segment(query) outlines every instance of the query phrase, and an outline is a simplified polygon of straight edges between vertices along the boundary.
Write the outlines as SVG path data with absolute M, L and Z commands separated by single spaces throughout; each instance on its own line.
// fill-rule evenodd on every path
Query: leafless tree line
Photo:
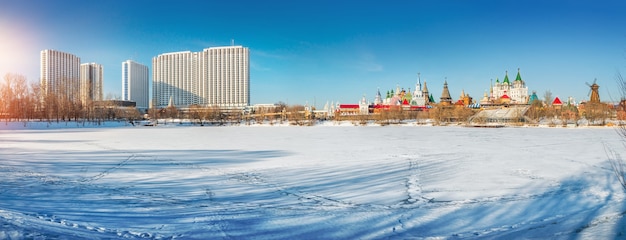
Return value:
M 47 91 L 48 86 L 43 85 L 40 83 L 29 83 L 23 75 L 9 73 L 5 75 L 0 83 L 0 119 L 6 122 L 13 121 L 38 121 L 59 122 L 64 121 L 91 122 L 95 122 L 99 123 L 103 121 L 125 119 L 136 119 L 140 117 L 140 113 L 134 109 L 122 109 L 118 108 L 111 102 L 101 101 L 97 102 L 86 99 L 81 99 L 80 90 L 77 86 L 69 89 L 63 89 L 63 86 L 57 86 L 57 91 Z
M 172 122 L 175 120 L 184 120 L 182 121 L 175 121 L 182 125 L 185 122 L 201 126 L 208 125 L 212 126 L 231 125 L 236 125 L 243 124 L 248 125 L 260 123 L 267 123 L 271 124 L 282 123 L 288 120 L 295 122 L 301 121 L 305 118 L 302 112 L 297 110 L 305 108 L 301 105 L 291 106 L 277 104 L 277 107 L 266 109 L 234 109 L 224 108 L 217 106 L 210 106 L 192 105 L 186 108 L 178 108 L 174 106 L 170 106 L 163 108 L 152 108 L 148 110 L 147 117 L 151 120 L 152 124 L 156 124 Z

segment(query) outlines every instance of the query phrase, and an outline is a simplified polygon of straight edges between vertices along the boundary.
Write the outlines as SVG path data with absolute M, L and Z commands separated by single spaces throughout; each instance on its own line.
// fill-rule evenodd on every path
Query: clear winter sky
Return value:
M 0 77 L 9 72 L 25 75 L 31 82 L 39 81 L 39 52 L 44 49 L 54 49 L 71 53 L 81 58 L 81 62 L 96 62 L 104 65 L 105 95 L 121 97 L 121 62 L 130 59 L 151 67 L 151 59 L 159 54 L 177 51 L 200 51 L 209 47 L 231 45 L 231 40 L 250 49 L 251 104 L 283 101 L 292 104 L 314 103 L 322 107 L 328 100 L 355 104 L 364 94 L 372 101 L 378 87 L 383 94 L 397 85 L 413 90 L 418 71 L 436 100 L 441 95 L 443 83 L 446 76 L 452 97 L 457 100 L 462 90 L 479 100 L 490 85 L 490 80 L 503 79 L 506 70 L 513 81 L 519 67 L 530 91 L 536 91 L 541 99 L 547 89 L 563 100 L 572 95 L 578 101 L 588 98 L 589 88 L 584 84 L 597 78 L 602 100 L 619 99 L 615 77 L 619 71 L 626 76 L 626 1 L 490 1 L 486 0 L 430 1 L 271 1 L 188 1 L 118 0 L 96 1 L 2 0 L 0 6 Z

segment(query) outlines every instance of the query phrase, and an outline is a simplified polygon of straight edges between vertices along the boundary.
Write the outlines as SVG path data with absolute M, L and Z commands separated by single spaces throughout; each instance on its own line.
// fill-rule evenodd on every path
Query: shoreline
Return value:
M 550 123 L 546 124 L 516 124 L 518 123 L 508 124 L 501 123 L 485 124 L 447 123 L 441 124 L 437 124 L 433 122 L 418 122 L 414 120 L 408 120 L 390 123 L 381 123 L 373 121 L 363 122 L 352 121 L 348 120 L 338 121 L 329 120 L 325 121 L 319 121 L 312 124 L 305 123 L 295 124 L 287 121 L 272 123 L 268 122 L 258 123 L 206 123 L 202 125 L 185 119 L 160 119 L 156 125 L 152 122 L 143 120 L 134 122 L 122 121 L 104 121 L 100 122 L 76 121 L 61 121 L 57 122 L 39 121 L 0 121 L 0 130 L 8 131 L 15 130 L 30 130 L 63 129 L 98 128 L 154 128 L 187 127 L 391 127 L 395 126 L 400 127 L 457 127 L 497 129 L 498 128 L 544 128 L 567 129 L 602 128 L 613 128 L 620 127 L 619 122 L 610 121 L 604 125 L 582 125 L 566 124 L 568 125 Z

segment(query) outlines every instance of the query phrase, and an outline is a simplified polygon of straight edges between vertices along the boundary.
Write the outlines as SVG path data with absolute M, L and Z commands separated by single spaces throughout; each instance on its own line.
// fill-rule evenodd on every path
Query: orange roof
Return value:
M 552 105 L 562 105 L 562 102 L 561 101 L 557 96 L 552 103 Z

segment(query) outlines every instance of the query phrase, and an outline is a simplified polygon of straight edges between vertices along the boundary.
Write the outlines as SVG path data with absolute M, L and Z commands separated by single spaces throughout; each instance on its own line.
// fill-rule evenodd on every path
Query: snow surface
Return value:
M 626 196 L 611 171 L 605 147 L 623 153 L 620 137 L 613 128 L 482 128 L 411 126 L 360 127 L 331 125 L 309 127 L 275 126 L 196 127 L 106 125 L 102 127 L 69 128 L 38 124 L 28 127 L 0 124 L 0 131 L 0 239 L 74 239 L 79 238 L 182 239 L 542 239 L 605 239 L 626 238 Z

